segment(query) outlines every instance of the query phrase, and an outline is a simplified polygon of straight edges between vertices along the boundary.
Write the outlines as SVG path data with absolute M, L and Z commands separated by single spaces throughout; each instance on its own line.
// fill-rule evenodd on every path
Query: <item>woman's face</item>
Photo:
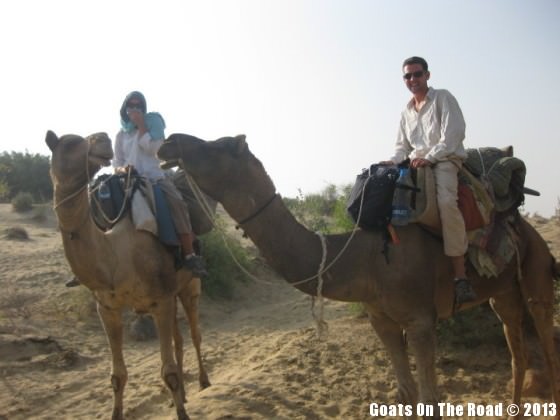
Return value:
M 142 103 L 139 99 L 135 98 L 131 98 L 127 103 L 126 108 L 126 112 L 130 119 L 130 120 L 136 124 L 138 123 L 139 119 L 143 117 Z

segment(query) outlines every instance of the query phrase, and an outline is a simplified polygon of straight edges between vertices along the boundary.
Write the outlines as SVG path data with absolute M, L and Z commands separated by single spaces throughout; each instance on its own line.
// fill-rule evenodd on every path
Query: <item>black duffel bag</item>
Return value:
M 399 173 L 399 167 L 395 165 L 372 164 L 369 169 L 365 169 L 357 176 L 356 181 L 352 189 L 347 202 L 347 210 L 350 216 L 362 229 L 369 230 L 377 230 L 385 228 L 391 221 L 393 198 Z

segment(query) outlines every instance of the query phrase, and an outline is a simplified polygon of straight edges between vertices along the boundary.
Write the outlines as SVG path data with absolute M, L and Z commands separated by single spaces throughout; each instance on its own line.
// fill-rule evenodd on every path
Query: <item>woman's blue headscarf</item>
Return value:
M 138 91 L 133 91 L 127 95 L 120 109 L 121 125 L 123 132 L 130 132 L 136 129 L 136 125 L 132 122 L 126 112 L 127 105 L 130 100 L 134 98 L 140 102 L 140 107 L 144 115 L 146 127 L 150 135 L 153 140 L 165 139 L 164 128 L 165 130 L 165 122 L 163 118 L 159 113 L 153 112 L 147 113 L 147 104 L 144 95 Z

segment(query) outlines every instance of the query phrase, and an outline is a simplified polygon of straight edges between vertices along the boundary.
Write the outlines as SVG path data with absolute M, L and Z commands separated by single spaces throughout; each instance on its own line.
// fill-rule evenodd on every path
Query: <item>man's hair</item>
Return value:
M 425 59 L 421 58 L 422 57 L 413 56 L 404 60 L 402 67 L 403 68 L 408 65 L 416 64 L 420 64 L 422 67 L 424 71 L 428 71 L 428 64 Z

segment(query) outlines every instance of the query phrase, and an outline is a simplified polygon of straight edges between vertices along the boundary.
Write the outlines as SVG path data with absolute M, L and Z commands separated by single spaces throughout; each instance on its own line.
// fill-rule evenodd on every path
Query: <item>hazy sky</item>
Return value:
M 146 96 L 149 110 L 161 112 L 168 123 L 167 133 L 184 132 L 209 140 L 245 132 L 251 150 L 263 162 L 282 196 L 292 196 L 320 191 L 329 184 L 351 184 L 361 169 L 392 154 L 401 110 L 410 96 L 401 79 L 401 61 L 412 55 L 424 56 L 430 64 L 432 87 L 449 89 L 458 99 L 467 123 L 466 147 L 515 145 L 515 152 L 528 166 L 526 185 L 541 191 L 542 197 L 526 197 L 525 210 L 551 216 L 558 206 L 560 166 L 555 160 L 560 154 L 560 87 L 560 12 L 559 0 L 361 0 L 297 0 L 133 1 L 19 0 L 0 3 L 0 111 L 4 141 L 0 150 L 49 154 L 44 142 L 46 130 L 84 135 L 104 130 L 113 138 L 119 127 L 119 108 L 127 92 L 140 89 Z

